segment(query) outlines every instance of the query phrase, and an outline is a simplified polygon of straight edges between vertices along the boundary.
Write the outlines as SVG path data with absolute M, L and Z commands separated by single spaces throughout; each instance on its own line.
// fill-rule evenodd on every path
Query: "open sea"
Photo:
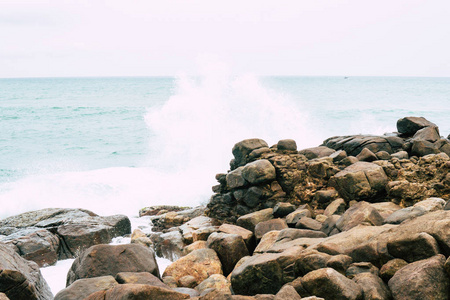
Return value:
M 1 218 L 31 210 L 49 207 L 79 207 L 89 209 L 100 215 L 120 213 L 135 217 L 141 207 L 161 204 L 190 205 L 206 204 L 210 196 L 215 174 L 227 171 L 232 157 L 231 149 L 236 142 L 246 138 L 259 137 L 274 145 L 279 139 L 292 138 L 296 140 L 299 149 L 320 145 L 323 140 L 331 136 L 354 134 L 381 134 L 395 131 L 397 119 L 407 116 L 422 116 L 439 125 L 441 135 L 446 137 L 450 132 L 450 78 L 354 77 L 256 77 L 251 75 L 233 76 L 211 74 L 201 77 L 50 78 L 0 79 L 0 188 Z

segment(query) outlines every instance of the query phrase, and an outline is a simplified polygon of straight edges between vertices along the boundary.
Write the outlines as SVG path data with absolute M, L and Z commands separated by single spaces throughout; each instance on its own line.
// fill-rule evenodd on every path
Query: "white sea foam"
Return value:
M 313 140 L 314 135 L 306 131 L 307 115 L 294 107 L 288 97 L 262 86 L 256 77 L 251 75 L 231 76 L 222 64 L 210 63 L 203 70 L 203 75 L 198 77 L 179 76 L 177 87 L 177 92 L 161 106 L 149 108 L 145 118 L 149 131 L 150 139 L 147 163 L 138 167 L 117 167 L 92 170 L 59 170 L 54 173 L 48 171 L 48 166 L 40 173 L 33 169 L 33 174 L 12 182 L 0 184 L 0 199 L 2 206 L 0 218 L 31 210 L 49 207 L 85 208 L 102 215 L 122 213 L 130 216 L 137 215 L 140 208 L 151 205 L 165 204 L 191 206 L 207 203 L 211 193 L 211 186 L 215 184 L 214 175 L 220 172 L 226 172 L 229 167 L 228 163 L 232 157 L 231 148 L 237 142 L 243 139 L 256 137 L 265 139 L 269 144 L 276 143 L 279 139 L 292 138 L 303 143 L 303 147 L 316 145 L 321 141 Z M 68 157 L 68 161 L 77 159 Z

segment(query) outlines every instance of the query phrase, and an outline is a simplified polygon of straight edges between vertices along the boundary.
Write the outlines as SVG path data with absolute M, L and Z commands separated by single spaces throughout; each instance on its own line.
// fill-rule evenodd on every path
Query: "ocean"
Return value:
M 89 209 L 100 215 L 121 214 L 136 216 L 141 207 L 166 204 L 192 206 L 208 203 L 215 174 L 227 171 L 232 157 L 231 149 L 235 143 L 243 139 L 259 137 L 274 145 L 280 139 L 292 138 L 296 140 L 299 149 L 320 145 L 324 139 L 337 135 L 360 134 L 381 134 L 395 131 L 397 119 L 407 116 L 422 116 L 439 125 L 441 135 L 447 137 L 450 131 L 450 78 L 375 77 L 259 77 L 251 75 L 231 76 L 213 73 L 204 76 L 192 77 L 43 78 L 0 79 L 0 186 L 1 218 L 27 211 L 50 207 L 79 207 Z

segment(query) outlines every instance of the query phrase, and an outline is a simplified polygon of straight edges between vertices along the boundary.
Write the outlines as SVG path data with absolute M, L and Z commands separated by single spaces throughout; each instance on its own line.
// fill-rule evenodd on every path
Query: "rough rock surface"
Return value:
M 75 259 L 68 273 L 66 286 L 68 286 L 76 280 L 83 278 L 89 278 L 109 275 L 114 276 L 118 273 L 123 272 L 148 272 L 159 277 L 159 272 L 154 253 L 151 249 L 137 244 L 125 244 L 121 245 L 99 245 L 93 246 L 84 251 L 80 256 Z
M 36 263 L 26 260 L 18 255 L 10 246 L 0 243 L 0 293 L 4 293 L 9 299 L 27 299 L 46 300 L 54 298 L 51 291 L 45 280 L 42 276 Z
M 398 270 L 395 274 L 389 281 L 389 287 L 391 290 L 394 299 L 409 299 L 413 300 L 426 299 L 448 299 L 449 293 L 448 289 L 450 284 L 448 276 L 444 269 L 445 257 L 441 254 L 430 258 L 412 263 Z

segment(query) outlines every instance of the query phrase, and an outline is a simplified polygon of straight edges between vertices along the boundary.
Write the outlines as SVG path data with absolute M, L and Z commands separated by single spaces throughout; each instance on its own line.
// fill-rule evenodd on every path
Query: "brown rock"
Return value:
M 170 287 L 163 283 L 159 278 L 152 274 L 148 272 L 121 272 L 117 274 L 115 278 L 118 283 L 123 284 L 144 284 L 166 288 L 170 288 Z
M 195 288 L 200 294 L 206 290 L 207 289 L 212 288 L 231 294 L 231 284 L 226 278 L 226 277 L 220 274 L 213 274 L 202 282 Z
M 170 276 L 174 278 L 177 282 L 182 276 L 191 275 L 196 278 L 197 283 L 200 283 L 207 278 L 213 274 L 223 274 L 222 270 L 222 266 L 220 261 L 215 251 L 211 249 L 200 249 L 194 251 L 187 255 L 179 259 L 167 267 L 164 272 L 163 277 Z
M 237 262 L 243 257 L 249 255 L 249 253 L 242 236 L 236 234 L 218 233 L 214 233 L 209 236 L 207 243 L 207 246 L 212 249 L 216 252 L 222 264 L 223 273 L 226 277 L 233 270 Z
M 363 299 L 363 292 L 360 286 L 333 269 L 329 268 L 318 269 L 305 275 L 302 279 L 302 283 L 305 288 L 311 295 L 315 295 L 327 299 L 343 300 L 354 299 Z
M 336 227 L 341 231 L 345 231 L 350 229 L 364 222 L 374 226 L 378 226 L 382 225 L 384 220 L 375 208 L 371 207 L 369 203 L 362 201 L 350 207 L 341 217 L 336 223 Z
M 78 257 L 74 261 L 68 273 L 66 286 L 68 286 L 78 279 L 84 278 L 88 278 L 111 275 L 115 277 L 117 273 L 124 272 L 148 272 L 159 277 L 158 267 L 156 262 L 154 252 L 150 249 L 141 245 L 135 244 L 125 244 L 121 245 L 96 245 L 91 247 L 86 250 Z
M 16 299 L 45 300 L 54 298 L 51 291 L 45 280 L 40 273 L 38 265 L 34 262 L 26 260 L 18 255 L 12 248 L 7 245 L 0 243 L 0 293 L 4 293 L 10 299 Z
M 374 276 L 378 276 L 379 273 L 379 269 L 369 262 L 358 262 L 356 263 L 352 263 L 348 268 L 346 272 L 346 277 L 352 279 L 357 275 L 363 273 L 370 273 L 376 275 Z
M 387 300 L 391 299 L 391 293 L 389 289 L 385 283 L 377 276 L 371 273 L 361 273 L 357 275 L 352 279 L 363 289 L 364 295 L 364 299 L 371 300 Z
M 89 300 L 136 300 L 147 299 L 170 300 L 187 299 L 191 297 L 189 295 L 180 293 L 173 290 L 160 287 L 153 286 L 140 284 L 122 284 L 114 287 L 106 291 L 101 291 L 90 295 L 90 296 L 84 299 Z
M 257 246 L 254 251 L 254 253 L 261 253 L 266 251 L 272 247 L 275 243 L 276 242 L 280 231 L 270 231 L 263 235 Z
M 242 173 L 243 178 L 251 184 L 257 184 L 266 183 L 272 181 L 276 179 L 276 172 L 274 166 L 268 160 L 262 159 L 249 163 L 243 168 Z
M 234 164 L 232 165 L 232 169 L 235 169 L 237 167 L 245 165 L 248 161 L 248 156 L 252 151 L 256 149 L 268 147 L 267 143 L 263 140 L 254 138 L 256 139 L 247 139 L 235 144 L 232 150 L 232 152 L 234 156 Z
M 282 287 L 275 296 L 274 300 L 284 300 L 288 299 L 293 300 L 299 300 L 302 298 L 292 286 L 287 284 Z
M 396 272 L 408 264 L 405 260 L 396 258 L 389 261 L 381 267 L 380 272 L 380 277 L 386 282 L 387 282 L 393 277 Z
M 397 271 L 393 277 L 387 282 L 392 293 L 393 299 L 407 299 L 416 300 L 423 299 L 448 299 L 449 293 L 449 279 L 444 269 L 445 257 L 440 254 L 428 259 L 417 261 L 406 266 Z
M 401 258 L 408 262 L 413 262 L 419 260 L 425 259 L 436 255 L 440 253 L 440 250 L 436 240 L 432 236 L 424 232 L 423 232 L 409 236 L 404 236 L 397 238 L 395 235 L 390 238 L 387 243 L 387 247 L 389 254 L 397 258 Z
M 237 219 L 236 225 L 240 226 L 244 228 L 253 232 L 254 232 L 255 226 L 259 223 L 273 218 L 272 214 L 273 210 L 272 208 L 268 208 L 263 210 L 258 211 L 248 214 L 242 216 Z
M 356 162 L 338 173 L 331 178 L 329 182 L 329 185 L 335 188 L 344 199 L 348 200 L 366 200 L 375 199 L 385 193 L 385 185 L 387 184 L 388 180 L 383 168 L 373 163 L 365 162 Z
M 258 223 L 255 227 L 255 236 L 257 240 L 260 240 L 264 234 L 270 231 L 276 230 L 277 231 L 287 228 L 288 228 L 286 221 L 283 219 L 276 218 L 278 219 L 273 219 L 265 221 Z
M 219 228 L 219 232 L 222 232 L 232 234 L 236 234 L 240 235 L 243 239 L 250 253 L 252 252 L 255 247 L 254 235 L 252 231 L 249 230 L 242 227 L 230 224 L 222 224 Z
M 94 293 L 98 291 L 104 291 L 109 289 L 113 287 L 119 283 L 111 276 L 100 276 L 100 277 L 80 279 L 75 281 L 71 285 L 60 291 L 55 296 L 54 300 L 82 300 Z
M 344 200 L 341 198 L 339 198 L 335 200 L 328 205 L 325 210 L 324 213 L 325 216 L 337 215 L 341 215 L 345 212 L 346 208 L 346 204 Z
M 183 254 L 186 255 L 194 251 L 199 249 L 203 249 L 207 248 L 207 242 L 205 241 L 197 241 L 187 246 L 183 249 Z

